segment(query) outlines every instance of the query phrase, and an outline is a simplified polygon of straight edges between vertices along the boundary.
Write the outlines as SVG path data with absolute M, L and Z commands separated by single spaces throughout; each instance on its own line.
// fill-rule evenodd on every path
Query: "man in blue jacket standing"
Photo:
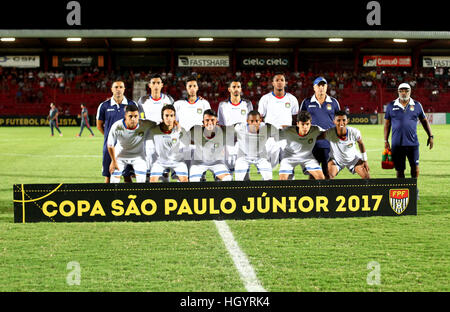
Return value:
M 333 121 L 336 112 L 340 111 L 340 106 L 337 100 L 327 94 L 327 80 L 323 77 L 317 77 L 313 83 L 314 95 L 311 97 L 305 98 L 301 104 L 300 110 L 308 111 L 311 115 L 312 119 L 312 124 L 319 126 L 323 129 L 326 130 L 335 126 Z M 314 156 L 321 166 L 326 179 L 329 179 L 328 168 L 328 161 L 330 149 L 330 143 L 325 139 L 317 140 L 312 152 Z M 310 176 L 311 180 L 312 176 Z

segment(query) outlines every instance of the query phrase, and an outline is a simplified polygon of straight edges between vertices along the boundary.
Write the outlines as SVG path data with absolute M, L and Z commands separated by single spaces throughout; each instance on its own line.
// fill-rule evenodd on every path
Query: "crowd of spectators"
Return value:
M 253 103 L 257 103 L 260 97 L 271 90 L 271 80 L 275 72 L 274 70 L 240 70 L 235 73 L 229 71 L 205 69 L 194 72 L 185 69 L 181 69 L 174 73 L 166 71 L 125 69 L 108 72 L 104 69 L 95 67 L 79 67 L 60 70 L 53 70 L 46 72 L 36 69 L 0 68 L 0 94 L 7 95 L 17 103 L 42 103 L 46 101 L 46 96 L 50 96 L 55 93 L 72 94 L 110 93 L 111 84 L 115 80 L 123 80 L 127 86 L 126 97 L 132 97 L 132 90 L 133 82 L 140 80 L 147 81 L 152 73 L 158 72 L 162 75 L 165 85 L 163 91 L 176 99 L 186 97 L 184 82 L 187 76 L 194 74 L 198 76 L 199 86 L 199 95 L 209 100 L 213 106 L 222 100 L 228 97 L 227 83 L 235 76 L 241 79 L 243 92 L 243 97 L 250 99 Z M 430 101 L 438 101 L 440 94 L 450 91 L 450 69 L 434 68 L 429 69 L 423 68 L 415 74 L 408 68 L 370 69 L 362 68 L 357 74 L 351 71 L 314 71 L 310 69 L 305 71 L 295 72 L 285 71 L 289 92 L 296 96 L 300 101 L 313 93 L 312 82 L 317 76 L 324 76 L 328 81 L 328 94 L 340 100 L 341 97 L 350 95 L 354 92 L 366 92 L 370 101 L 374 103 L 379 101 L 379 90 L 395 91 L 398 85 L 403 82 L 408 82 L 415 89 L 422 89 Z

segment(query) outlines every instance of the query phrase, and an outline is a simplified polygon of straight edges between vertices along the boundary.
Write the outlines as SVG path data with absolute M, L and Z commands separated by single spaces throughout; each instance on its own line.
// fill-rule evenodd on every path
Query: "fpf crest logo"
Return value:
M 389 193 L 389 200 L 391 208 L 399 215 L 403 213 L 406 209 L 408 205 L 409 201 L 409 190 L 407 189 L 391 189 Z

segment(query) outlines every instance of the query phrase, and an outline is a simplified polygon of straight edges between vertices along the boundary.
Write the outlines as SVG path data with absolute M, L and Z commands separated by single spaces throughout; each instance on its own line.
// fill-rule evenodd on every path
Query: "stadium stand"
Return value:
M 0 114 L 5 115 L 47 115 L 49 108 L 49 103 L 54 102 L 62 113 L 69 115 L 78 114 L 80 103 L 85 103 L 91 115 L 95 112 L 100 102 L 111 96 L 110 88 L 113 81 L 117 79 L 124 81 L 127 87 L 126 96 L 131 99 L 133 82 L 140 80 L 147 81 L 151 71 L 137 71 L 129 70 L 107 72 L 97 68 L 77 68 L 70 70 L 60 71 L 49 71 L 8 68 L 0 68 Z M 448 72 L 439 72 L 432 68 L 413 73 L 403 70 L 388 69 L 363 70 L 356 74 L 348 71 L 312 72 L 312 70 L 299 72 L 286 72 L 288 84 L 288 91 L 294 95 L 301 101 L 306 97 L 312 95 L 312 82 L 316 76 L 324 76 L 328 81 L 328 94 L 338 99 L 342 108 L 346 108 L 352 113 L 367 113 L 380 112 L 385 104 L 397 97 L 396 88 L 402 82 L 409 82 L 413 87 L 412 97 L 420 101 L 423 105 L 426 112 L 450 112 L 450 76 Z M 243 88 L 243 96 L 251 100 L 255 106 L 262 95 L 271 91 L 271 80 L 274 72 L 267 70 L 263 71 L 251 70 L 239 71 L 235 73 L 214 70 L 196 73 L 199 81 L 199 95 L 207 99 L 213 109 L 217 109 L 219 102 L 228 97 L 227 82 L 234 76 L 240 77 Z M 185 96 L 184 79 L 193 72 L 184 70 L 173 73 L 161 72 L 165 85 L 163 91 L 178 99 Z

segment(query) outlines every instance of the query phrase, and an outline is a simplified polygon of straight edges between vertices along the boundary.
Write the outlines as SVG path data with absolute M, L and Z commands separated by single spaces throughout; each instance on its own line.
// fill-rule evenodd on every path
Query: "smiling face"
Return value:
M 212 131 L 215 127 L 217 124 L 217 120 L 216 116 L 211 115 L 207 114 L 205 114 L 203 118 L 203 124 L 206 130 L 207 129 L 208 131 Z
M 334 119 L 334 123 L 336 127 L 337 134 L 340 135 L 345 135 L 346 131 L 347 130 L 345 130 L 348 123 L 348 119 L 347 116 L 343 115 L 339 116 L 337 114 Z

